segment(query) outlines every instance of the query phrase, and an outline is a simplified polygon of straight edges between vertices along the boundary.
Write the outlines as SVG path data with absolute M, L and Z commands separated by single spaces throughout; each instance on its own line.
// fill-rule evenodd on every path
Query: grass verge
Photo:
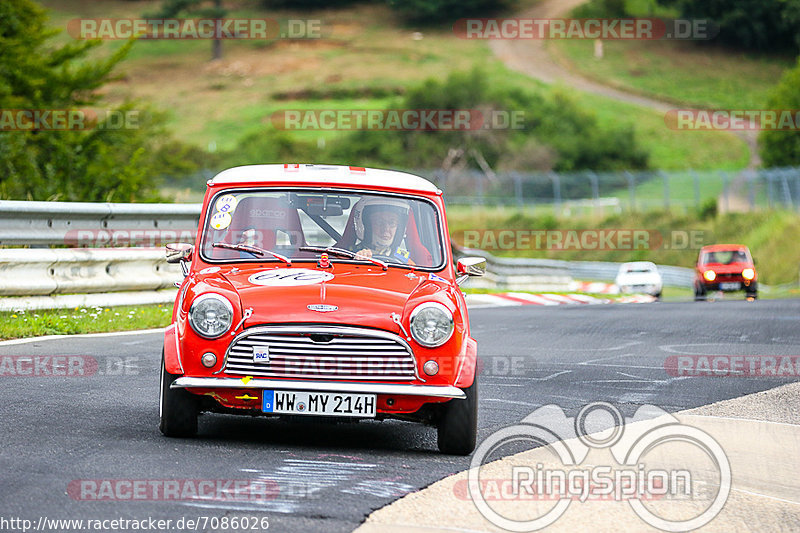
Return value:
M 4 312 L 0 312 L 0 340 L 59 334 L 67 335 L 138 330 L 164 327 L 170 324 L 172 307 L 168 305 L 161 304 L 155 305 L 83 308 Z
M 234 7 L 228 17 L 321 20 L 321 39 L 283 40 L 267 42 L 227 40 L 224 44 L 224 57 L 221 61 L 210 62 L 210 43 L 203 41 L 139 41 L 118 70 L 123 78 L 103 88 L 111 104 L 127 98 L 139 98 L 169 112 L 169 127 L 179 139 L 211 151 L 232 150 L 242 137 L 265 128 L 274 112 L 286 109 L 383 109 L 396 99 L 378 94 L 396 95 L 430 77 L 442 79 L 452 72 L 481 68 L 493 86 L 524 88 L 547 92 L 563 89 L 543 85 L 524 75 L 509 70 L 489 49 L 485 41 L 459 39 L 449 27 L 416 29 L 399 25 L 395 14 L 386 5 L 364 4 L 338 9 L 301 10 L 259 10 L 252 5 Z M 726 132 L 676 132 L 668 129 L 658 112 L 574 91 L 573 97 L 585 108 L 597 114 L 603 127 L 626 121 L 635 124 L 639 140 L 651 153 L 651 167 L 667 169 L 743 168 L 748 161 L 745 143 Z M 50 10 L 54 26 L 64 28 L 69 20 L 78 17 L 140 17 L 144 12 L 157 10 L 160 1 L 98 0 L 89 4 L 75 0 L 41 0 Z M 322 144 L 344 133 L 342 131 L 315 131 L 291 132 L 300 138 Z M 108 41 L 95 52 L 105 56 L 123 43 L 119 41 Z M 363 97 L 349 96 L 318 99 L 320 91 L 334 95 L 354 94 L 353 89 L 363 90 Z M 58 38 L 65 42 L 71 38 L 64 32 Z M 520 10 L 533 1 L 521 0 Z M 741 76 L 735 69 L 729 76 Z
M 496 238 L 500 230 L 512 230 L 514 238 L 501 248 L 501 241 L 486 240 L 486 235 L 482 233 L 477 246 L 499 256 L 544 258 L 574 261 L 606 261 L 619 262 L 647 260 L 660 264 L 693 268 L 700 246 L 717 243 L 739 243 L 749 246 L 755 258 L 760 282 L 766 285 L 797 285 L 800 265 L 800 248 L 796 239 L 800 231 L 800 214 L 783 211 L 766 211 L 705 216 L 693 211 L 682 215 L 661 211 L 642 213 L 625 213 L 598 218 L 587 217 L 563 219 L 529 210 L 453 206 L 448 208 L 448 225 L 451 236 L 455 242 L 462 244 L 466 230 L 495 230 L 487 233 Z M 645 245 L 633 250 L 630 244 L 608 249 L 582 249 L 578 246 L 566 246 L 568 230 L 645 230 L 649 236 Z M 538 243 L 528 232 L 535 230 L 553 230 L 562 232 L 563 249 L 548 245 L 545 237 Z
M 794 58 L 787 56 L 758 54 L 735 51 L 703 42 L 668 40 L 603 40 L 603 56 L 600 60 L 594 56 L 594 40 L 564 39 L 548 42 L 548 50 L 565 64 L 589 78 L 620 89 L 674 103 L 678 106 L 697 106 L 707 108 L 740 109 L 760 108 L 765 105 L 768 92 L 775 84 L 784 70 L 793 66 Z M 652 3 L 629 1 L 626 6 L 631 16 L 676 16 L 674 12 L 661 8 L 654 13 Z

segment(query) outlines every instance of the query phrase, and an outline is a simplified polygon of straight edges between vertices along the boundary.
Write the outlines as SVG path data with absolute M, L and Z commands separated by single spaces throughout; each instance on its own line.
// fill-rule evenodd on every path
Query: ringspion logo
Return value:
M 590 501 L 626 502 L 637 516 L 647 524 L 662 530 L 676 532 L 690 531 L 706 525 L 718 515 L 727 501 L 731 488 L 731 466 L 723 449 L 712 436 L 698 428 L 685 424 L 656 406 L 648 405 L 639 407 L 632 417 L 626 417 L 614 406 L 605 402 L 593 402 L 582 407 L 575 417 L 569 417 L 557 404 L 541 407 L 516 424 L 496 431 L 479 444 L 472 457 L 465 490 L 464 483 L 454 485 L 455 497 L 471 500 L 479 512 L 496 527 L 515 532 L 537 531 L 551 525 L 562 516 L 570 505 Z M 527 505 L 514 507 L 514 512 L 509 514 L 509 508 L 496 502 L 525 501 Z M 521 447 L 530 448 L 531 444 L 544 453 L 518 452 Z M 654 501 L 670 505 L 647 505 Z

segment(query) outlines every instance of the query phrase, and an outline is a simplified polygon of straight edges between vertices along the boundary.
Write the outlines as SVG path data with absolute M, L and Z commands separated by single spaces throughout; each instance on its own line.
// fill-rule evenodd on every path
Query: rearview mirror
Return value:
M 186 243 L 170 243 L 165 245 L 166 251 L 166 259 L 167 263 L 175 264 L 184 261 L 190 261 L 193 253 L 194 247 L 192 244 Z
M 485 258 L 479 257 L 465 257 L 458 260 L 456 270 L 459 275 L 474 276 L 482 276 L 485 274 L 487 266 L 487 262 Z

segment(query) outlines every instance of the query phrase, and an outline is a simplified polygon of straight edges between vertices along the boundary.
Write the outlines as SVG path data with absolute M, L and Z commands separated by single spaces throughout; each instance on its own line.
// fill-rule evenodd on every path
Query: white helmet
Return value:
M 403 238 L 405 224 L 407 220 L 409 211 L 409 206 L 407 201 L 393 198 L 372 196 L 360 199 L 353 208 L 353 219 L 356 235 L 359 241 L 363 241 L 366 235 L 365 226 L 365 221 L 370 212 L 374 209 L 387 210 L 395 212 L 401 217 L 399 227 L 404 229 L 398 233 L 398 237 Z

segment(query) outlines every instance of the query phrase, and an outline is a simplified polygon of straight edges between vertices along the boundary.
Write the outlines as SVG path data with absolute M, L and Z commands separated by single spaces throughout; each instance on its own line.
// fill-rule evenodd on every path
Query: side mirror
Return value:
M 476 257 L 465 257 L 457 260 L 456 270 L 458 275 L 469 276 L 482 276 L 486 273 L 487 263 L 486 258 Z
M 185 261 L 187 262 L 191 260 L 194 248 L 193 244 L 183 243 L 170 243 L 165 245 L 166 251 L 166 262 L 173 264 Z

